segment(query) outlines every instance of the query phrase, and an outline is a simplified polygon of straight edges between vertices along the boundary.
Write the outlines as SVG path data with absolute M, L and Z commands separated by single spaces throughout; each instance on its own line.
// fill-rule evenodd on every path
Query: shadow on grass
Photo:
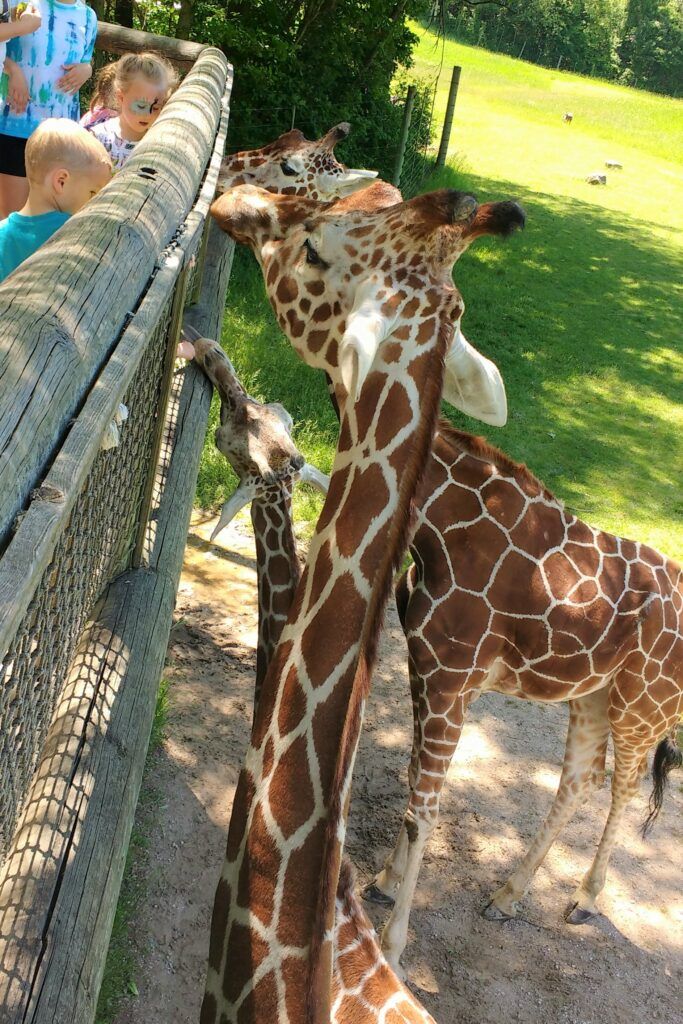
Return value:
M 465 328 L 470 339 L 499 363 L 508 389 L 510 420 L 504 429 L 485 428 L 489 438 L 525 462 L 581 516 L 598 517 L 598 524 L 613 528 L 635 522 L 662 520 L 672 554 L 683 551 L 683 505 L 675 477 L 683 461 L 683 445 L 674 421 L 683 391 L 683 353 L 680 336 L 683 295 L 680 285 L 681 250 L 654 237 L 647 222 L 600 209 L 594 205 L 521 189 L 518 184 L 482 178 L 447 168 L 429 181 L 425 188 L 456 187 L 474 191 L 480 199 L 519 198 L 529 215 L 525 233 L 505 244 L 491 238 L 478 243 L 458 262 L 454 275 L 466 301 Z M 466 429 L 478 429 L 456 413 L 451 418 Z

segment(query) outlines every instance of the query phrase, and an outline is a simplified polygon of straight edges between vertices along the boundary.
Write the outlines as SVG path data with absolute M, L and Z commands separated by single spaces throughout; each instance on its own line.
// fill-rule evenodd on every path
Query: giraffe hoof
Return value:
M 506 913 L 499 908 L 491 901 L 481 910 L 481 916 L 490 921 L 503 922 L 514 920 L 514 915 Z
M 564 916 L 565 922 L 571 925 L 582 925 L 587 923 L 597 916 L 596 912 L 586 910 L 580 907 L 578 903 L 573 903 L 568 906 Z
M 395 903 L 395 899 L 391 896 L 385 893 L 373 882 L 367 885 L 362 891 L 362 897 L 365 901 L 389 907 L 393 907 Z

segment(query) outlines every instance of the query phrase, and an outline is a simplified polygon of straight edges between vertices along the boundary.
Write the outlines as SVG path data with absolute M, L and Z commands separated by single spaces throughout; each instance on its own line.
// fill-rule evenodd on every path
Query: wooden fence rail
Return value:
M 211 387 L 194 364 L 170 373 L 185 295 L 199 301 L 187 313 L 200 331 L 219 337 L 233 246 L 207 219 L 227 132 L 232 70 L 220 51 L 199 46 L 194 67 L 124 169 L 98 198 L 0 287 L 0 863 L 0 981 L 0 1019 L 5 1024 L 92 1024 L 144 763 L 158 683 L 162 671 L 211 397 Z M 101 445 L 121 402 L 128 410 L 116 447 L 103 450 Z

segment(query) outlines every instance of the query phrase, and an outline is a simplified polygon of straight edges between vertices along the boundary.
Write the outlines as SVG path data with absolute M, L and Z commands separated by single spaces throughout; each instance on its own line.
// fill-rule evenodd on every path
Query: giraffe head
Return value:
M 335 145 L 347 137 L 350 131 L 349 123 L 341 123 L 328 131 L 321 139 L 308 141 L 299 129 L 293 129 L 267 145 L 257 149 L 242 151 L 227 157 L 221 166 L 217 188 L 218 195 L 234 185 L 252 184 L 280 194 L 303 196 L 322 200 L 342 197 L 364 188 L 378 175 L 376 171 L 349 169 L 338 161 L 333 153 Z
M 323 493 L 327 493 L 328 478 L 304 460 L 291 437 L 293 422 L 287 410 L 279 403 L 261 403 L 247 395 L 238 380 L 228 358 L 217 342 L 203 337 L 186 323 L 183 328 L 183 337 L 193 344 L 197 361 L 216 388 L 221 400 L 220 424 L 215 433 L 216 447 L 227 459 L 239 478 L 239 486 L 223 506 L 219 521 L 212 534 L 211 541 L 228 525 L 239 511 L 255 498 L 277 500 L 278 488 L 272 485 L 282 484 L 289 489 L 298 481 L 310 483 Z
M 514 202 L 478 204 L 474 196 L 454 190 L 443 190 L 374 209 L 367 192 L 335 204 L 323 204 L 305 198 L 274 195 L 249 185 L 233 188 L 214 204 L 211 211 L 221 227 L 237 240 L 250 246 L 261 263 L 269 297 L 280 324 L 305 362 L 328 372 L 341 409 L 350 397 L 355 403 L 381 346 L 385 347 L 385 359 L 398 359 L 401 343 L 415 336 L 419 343 L 441 328 L 447 331 L 453 343 L 446 360 L 446 386 L 452 392 L 461 392 L 471 367 L 483 359 L 461 336 L 460 321 L 465 306 L 451 276 L 454 263 L 476 237 L 486 234 L 507 234 L 524 224 L 524 211 Z

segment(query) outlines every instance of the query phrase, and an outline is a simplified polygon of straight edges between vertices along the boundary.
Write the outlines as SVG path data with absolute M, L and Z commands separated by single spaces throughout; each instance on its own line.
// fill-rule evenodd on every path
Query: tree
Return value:
M 390 103 L 391 81 L 399 65 L 409 65 L 415 39 L 407 20 L 427 14 L 428 0 L 198 0 L 173 3 L 162 0 L 137 0 L 137 22 L 150 31 L 170 32 L 220 46 L 234 65 L 235 75 L 229 141 L 233 149 L 259 145 L 292 126 L 292 121 L 309 136 L 324 133 L 332 124 L 346 119 L 353 124 L 352 134 L 342 153 L 346 162 L 380 168 L 385 175 L 391 168 L 400 129 L 401 110 Z
M 680 7 L 669 0 L 628 0 L 623 38 L 619 51 L 623 69 L 623 79 L 633 84 L 663 92 L 676 93 L 680 90 L 683 79 L 683 20 Z

